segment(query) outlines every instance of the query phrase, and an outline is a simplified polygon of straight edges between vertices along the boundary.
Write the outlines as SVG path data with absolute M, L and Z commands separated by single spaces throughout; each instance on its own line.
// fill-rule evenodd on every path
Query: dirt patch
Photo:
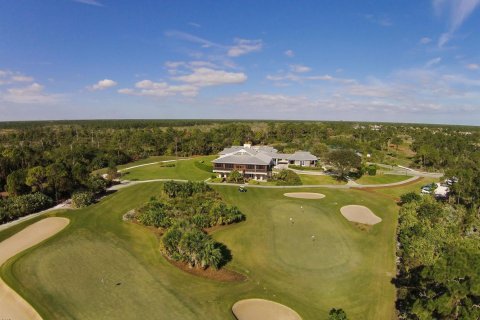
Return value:
M 7 239 L 0 243 L 0 266 L 7 261 L 7 260 L 21 252 L 51 237 L 66 227 L 70 219 L 58 217 L 51 217 L 39 221 L 29 226 Z M 4 282 L 0 278 L 0 319 L 42 319 L 35 309 Z
M 382 219 L 374 214 L 370 209 L 364 206 L 356 205 L 349 205 L 341 208 L 340 210 L 342 215 L 348 220 L 352 222 L 368 225 L 374 225 L 382 221 Z
M 326 196 L 320 193 L 312 193 L 300 192 L 296 192 L 294 193 L 284 193 L 284 196 L 293 198 L 306 199 L 321 199 L 325 197 Z
M 292 309 L 286 306 L 273 301 L 266 300 L 262 299 L 247 299 L 245 300 L 241 300 L 235 303 L 232 308 L 232 312 L 238 320 L 301 320 L 301 317 Z
M 237 282 L 246 280 L 246 276 L 237 272 L 223 268 L 216 270 L 213 268 L 201 269 L 203 268 L 191 268 L 188 264 L 178 261 L 171 260 L 164 256 L 171 264 L 180 269 L 184 271 L 193 275 L 224 282 Z

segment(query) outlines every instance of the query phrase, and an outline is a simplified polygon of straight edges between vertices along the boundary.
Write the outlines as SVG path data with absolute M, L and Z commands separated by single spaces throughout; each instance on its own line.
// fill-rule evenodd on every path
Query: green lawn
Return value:
M 146 164 L 149 163 L 176 159 L 176 157 L 174 156 L 153 156 L 133 162 L 122 165 L 118 165 L 116 169 L 121 170 L 128 167 Z M 107 169 L 108 168 L 103 168 L 93 172 L 93 173 L 98 174 L 102 174 L 106 173 Z
M 181 160 L 177 161 L 175 166 L 170 167 L 165 164 L 155 164 L 137 168 L 130 169 L 123 172 L 122 179 L 127 180 L 139 180 L 162 179 L 175 179 L 198 180 L 204 180 L 211 177 L 213 173 L 205 171 L 205 167 L 211 163 L 209 162 L 218 156 L 204 156 L 202 157 L 197 157 L 187 160 Z M 205 161 L 202 164 L 201 161 Z
M 398 182 L 406 180 L 412 177 L 410 176 L 403 175 L 383 174 L 378 174 L 374 176 L 364 175 L 360 178 L 354 181 L 357 183 L 366 185 L 371 184 L 385 184 Z
M 337 184 L 345 184 L 345 182 L 343 181 L 338 180 L 331 176 L 327 175 L 311 175 L 299 174 L 299 176 L 301 180 L 304 185 L 316 185 Z
M 299 189 L 263 189 L 249 188 L 248 192 L 240 194 L 235 187 L 215 187 L 227 202 L 237 205 L 247 216 L 247 221 L 216 231 L 214 237 L 228 246 L 234 259 L 226 266 L 249 276 L 246 282 L 226 283 L 200 278 L 186 273 L 170 265 L 160 254 L 158 249 L 159 241 L 153 233 L 141 226 L 123 222 L 120 217 L 127 211 L 138 206 L 159 192 L 162 183 L 145 183 L 125 188 L 105 198 L 100 203 L 84 209 L 58 212 L 72 220 L 69 227 L 49 240 L 10 260 L 2 269 L 2 277 L 29 301 L 45 319 L 233 319 L 230 308 L 238 299 L 256 297 L 274 300 L 292 307 L 305 319 L 326 319 L 329 309 L 336 307 L 345 309 L 351 319 L 394 319 L 395 290 L 390 281 L 395 272 L 394 239 L 398 208 L 391 199 L 356 190 L 306 189 L 302 191 L 321 192 L 327 197 L 318 201 L 287 198 L 282 193 L 300 191 Z M 362 231 L 344 219 L 339 212 L 340 207 L 347 204 L 362 204 L 370 208 L 384 220 L 368 232 Z M 295 219 L 293 226 L 289 221 L 290 216 Z M 317 240 L 311 241 L 311 235 L 315 235 Z

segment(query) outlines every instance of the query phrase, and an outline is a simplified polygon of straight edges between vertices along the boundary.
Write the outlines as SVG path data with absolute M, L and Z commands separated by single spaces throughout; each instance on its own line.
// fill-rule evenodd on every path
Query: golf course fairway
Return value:
M 330 308 L 343 308 L 352 319 L 395 319 L 395 288 L 390 282 L 395 273 L 395 231 L 398 208 L 392 199 L 373 192 L 343 189 L 272 189 L 250 188 L 244 193 L 238 192 L 237 187 L 215 186 L 226 202 L 237 206 L 246 216 L 246 221 L 217 229 L 213 234 L 214 238 L 228 247 L 233 258 L 225 267 L 246 275 L 246 281 L 226 282 L 212 280 L 189 274 L 170 264 L 159 252 L 159 238 L 150 230 L 140 225 L 122 221 L 122 215 L 161 192 L 162 182 L 151 182 L 132 186 L 118 191 L 87 208 L 49 214 L 66 217 L 71 220 L 69 227 L 53 238 L 9 260 L 0 270 L 4 281 L 29 302 L 44 319 L 233 319 L 232 306 L 239 300 L 254 298 L 269 300 L 288 306 L 300 315 L 302 319 L 327 319 Z M 340 208 L 347 205 L 360 205 L 368 207 L 383 220 L 368 231 L 361 231 L 339 214 Z M 326 196 L 319 201 L 284 197 L 287 192 L 317 192 Z M 5 236 L 6 231 L 0 232 L 0 239 Z M 21 227 L 34 223 L 28 220 Z

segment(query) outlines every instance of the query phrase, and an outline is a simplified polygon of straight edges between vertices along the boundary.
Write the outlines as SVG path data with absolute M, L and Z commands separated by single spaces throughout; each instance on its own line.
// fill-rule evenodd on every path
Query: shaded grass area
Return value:
M 385 184 L 399 182 L 409 179 L 411 176 L 404 175 L 382 174 L 378 174 L 374 176 L 366 175 L 364 175 L 360 178 L 354 181 L 357 182 L 355 183 L 368 185 L 371 184 Z
M 158 249 L 159 241 L 153 233 L 138 225 L 122 222 L 121 218 L 124 213 L 138 206 L 160 191 L 161 183 L 146 183 L 123 189 L 103 199 L 100 203 L 84 209 L 55 213 L 70 218 L 72 222 L 67 229 L 49 240 L 11 260 L 2 269 L 2 276 L 34 306 L 45 319 L 69 318 L 92 319 L 233 319 L 230 308 L 237 300 L 255 297 L 273 300 L 287 305 L 295 310 L 305 319 L 324 319 L 332 307 L 341 307 L 354 319 L 393 319 L 395 290 L 389 281 L 394 274 L 394 233 L 398 209 L 393 201 L 376 195 L 355 190 L 312 189 L 292 189 L 274 190 L 250 188 L 247 193 L 239 193 L 236 187 L 215 187 L 229 203 L 237 205 L 247 217 L 247 221 L 214 231 L 213 237 L 227 246 L 234 257 L 227 267 L 247 275 L 247 282 L 225 283 L 201 278 L 186 273 L 173 266 L 162 257 Z M 339 209 L 346 204 L 364 204 L 384 220 L 366 234 L 341 217 Z M 326 198 L 319 200 L 288 199 L 283 192 L 313 191 L 325 194 Z M 7 230 L 0 233 L 0 239 L 6 235 Z M 288 218 L 294 218 L 293 225 Z
M 302 184 L 307 185 L 320 185 L 333 184 L 337 185 L 341 184 L 345 184 L 346 182 L 339 180 L 334 177 L 327 175 L 311 175 L 299 174 L 299 176 L 302 182 Z
M 206 167 L 211 163 L 209 162 L 217 157 L 215 156 L 202 156 L 187 160 L 182 160 L 175 162 L 175 166 L 166 165 L 161 163 L 132 169 L 123 172 L 122 179 L 127 180 L 139 180 L 162 179 L 174 179 L 197 180 L 204 180 L 211 177 L 213 173 L 206 171 Z M 202 163 L 199 161 L 205 161 Z

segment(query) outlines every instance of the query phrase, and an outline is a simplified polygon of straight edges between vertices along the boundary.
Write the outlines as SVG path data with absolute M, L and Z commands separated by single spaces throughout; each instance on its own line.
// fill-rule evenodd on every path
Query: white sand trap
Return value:
M 347 205 L 340 209 L 342 215 L 349 221 L 369 225 L 373 225 L 378 223 L 382 221 L 382 219 L 374 214 L 370 209 L 364 206 L 356 205 Z
M 0 266 L 12 257 L 25 250 L 47 239 L 65 228 L 69 224 L 69 219 L 58 217 L 50 217 L 35 223 L 27 227 L 4 241 L 0 242 Z M 35 309 L 11 288 L 0 278 L 0 319 L 42 319 Z
M 294 192 L 296 193 L 284 193 L 284 196 L 288 197 L 304 199 L 321 199 L 325 197 L 325 195 L 318 193 Z
M 240 300 L 233 305 L 232 310 L 235 316 L 239 320 L 301 320 L 301 317 L 295 311 L 288 307 L 279 303 L 267 300 L 261 299 L 248 299 L 244 300 Z

